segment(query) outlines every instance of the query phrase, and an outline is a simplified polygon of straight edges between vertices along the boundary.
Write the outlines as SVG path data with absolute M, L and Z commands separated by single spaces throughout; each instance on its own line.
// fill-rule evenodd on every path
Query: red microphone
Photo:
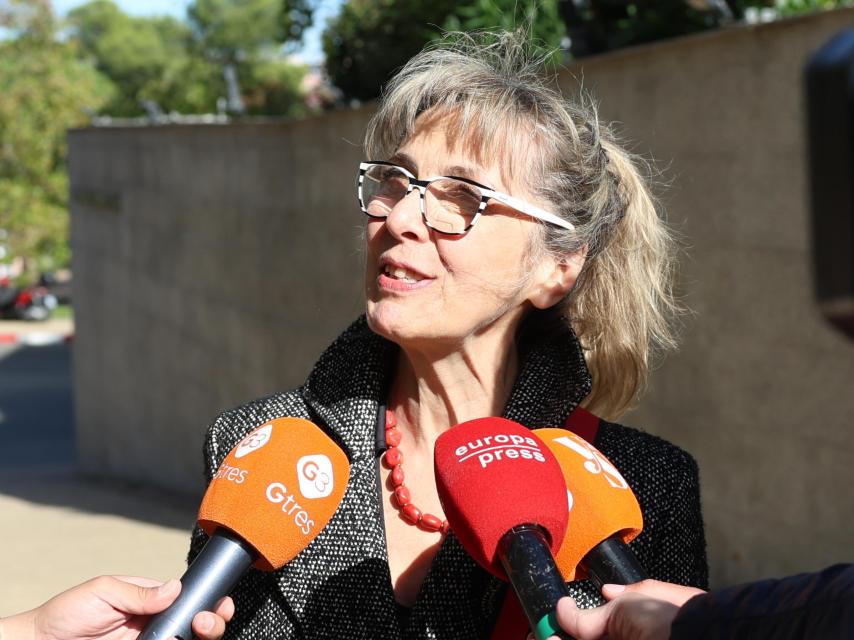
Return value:
M 567 523 L 568 495 L 563 475 L 554 455 L 533 432 L 512 421 L 495 417 L 473 420 L 456 426 L 441 435 L 435 443 L 434 460 L 438 494 L 452 530 L 475 561 L 498 577 L 509 580 L 538 640 L 562 634 L 554 618 L 555 603 L 569 592 L 552 555 L 563 541 Z
M 220 598 L 228 594 L 251 565 L 268 572 L 280 568 L 306 547 L 327 524 L 340 504 L 349 479 L 349 464 L 345 454 L 320 428 L 306 420 L 298 418 L 279 418 L 265 424 L 248 434 L 225 458 L 211 481 L 200 507 L 198 525 L 211 537 L 181 579 L 182 589 L 175 602 L 149 622 L 138 640 L 192 639 L 191 622 L 196 613 L 211 609 Z

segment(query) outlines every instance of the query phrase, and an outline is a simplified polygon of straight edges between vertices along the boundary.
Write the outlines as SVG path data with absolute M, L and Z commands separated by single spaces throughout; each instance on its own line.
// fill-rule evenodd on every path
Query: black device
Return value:
M 606 539 L 594 547 L 582 560 L 582 564 L 586 569 L 590 578 L 600 591 L 604 584 L 615 584 L 628 585 L 643 581 L 649 577 L 634 554 L 625 542 L 617 536 L 613 536 Z
M 823 46 L 809 59 L 805 69 L 808 148 L 812 229 L 812 246 L 815 295 L 820 311 L 827 320 L 850 337 L 854 339 L 854 29 L 849 28 L 838 34 Z
M 570 636 L 559 630 L 554 614 L 557 601 L 570 593 L 557 567 L 549 545 L 543 532 L 538 526 L 523 524 L 513 528 L 504 535 L 498 546 L 498 557 L 509 581 L 515 591 L 536 638 L 555 635 L 562 640 L 571 640 Z

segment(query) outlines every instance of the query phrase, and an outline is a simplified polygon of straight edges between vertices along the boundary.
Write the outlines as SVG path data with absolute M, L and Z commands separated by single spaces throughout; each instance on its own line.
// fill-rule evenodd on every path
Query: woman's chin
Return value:
M 388 309 L 382 304 L 376 304 L 369 302 L 366 315 L 369 328 L 375 333 L 403 347 L 435 339 L 427 324 L 423 321 L 423 317 L 413 317 L 408 314 L 398 313 L 394 310 Z
M 373 304 L 369 302 L 366 315 L 369 328 L 375 333 L 393 342 L 399 343 L 401 339 L 405 339 L 407 334 L 411 328 L 411 323 L 395 314 L 390 313 L 386 310 L 382 309 L 382 305 Z

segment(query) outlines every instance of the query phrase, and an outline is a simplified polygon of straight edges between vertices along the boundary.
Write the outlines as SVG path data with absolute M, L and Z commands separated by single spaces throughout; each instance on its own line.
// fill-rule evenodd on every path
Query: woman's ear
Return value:
M 528 299 L 536 308 L 545 309 L 552 307 L 566 296 L 572 289 L 585 262 L 587 250 L 586 244 L 576 252 L 560 259 L 550 258 L 545 259 L 538 269 L 540 276 L 532 289 Z

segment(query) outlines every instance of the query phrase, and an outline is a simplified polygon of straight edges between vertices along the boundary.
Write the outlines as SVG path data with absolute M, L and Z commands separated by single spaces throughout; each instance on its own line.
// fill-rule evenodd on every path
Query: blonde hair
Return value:
M 378 111 L 368 126 L 364 145 L 368 157 L 379 159 L 392 155 L 415 129 L 417 117 L 426 112 L 450 114 L 448 139 L 463 140 L 479 162 L 486 158 L 502 158 L 502 169 L 516 175 L 519 164 L 524 165 L 525 183 L 535 195 L 551 204 L 551 210 L 574 225 L 572 232 L 544 223 L 531 251 L 535 254 L 544 249 L 559 258 L 581 251 L 586 252 L 586 262 L 570 295 L 553 309 L 568 319 L 582 346 L 592 379 L 592 389 L 583 406 L 606 418 L 616 418 L 633 404 L 645 386 L 654 353 L 676 347 L 671 320 L 680 309 L 672 294 L 674 242 L 639 167 L 639 161 L 622 149 L 609 129 L 601 124 L 591 100 L 584 99 L 578 104 L 568 102 L 542 74 L 544 60 L 533 54 L 524 32 L 452 34 L 413 57 L 386 86 Z M 534 143 L 511 147 L 522 136 Z M 530 149 L 522 158 L 515 149 Z

